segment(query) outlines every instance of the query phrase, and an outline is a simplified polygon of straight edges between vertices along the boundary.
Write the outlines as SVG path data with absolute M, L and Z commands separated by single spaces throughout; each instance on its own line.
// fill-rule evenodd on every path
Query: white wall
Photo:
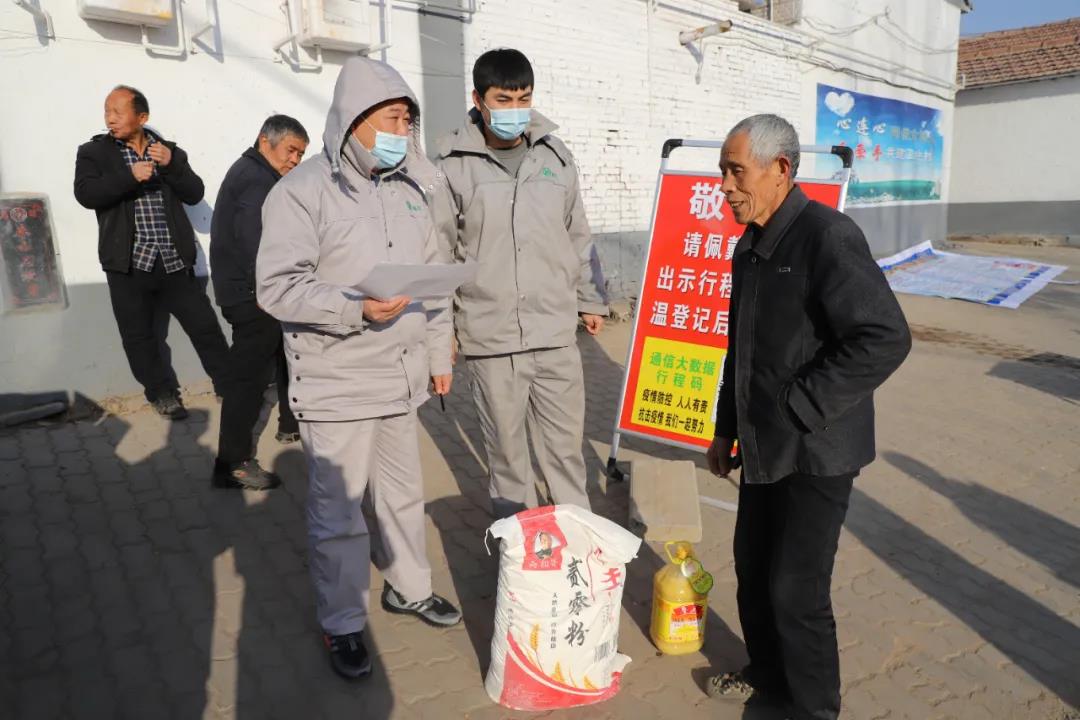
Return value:
M 957 235 L 1015 235 L 1080 237 L 1080 182 L 1076 178 L 1080 157 L 1074 138 L 1080 121 L 1080 76 L 966 90 L 957 95 L 954 127 L 956 136 L 947 232 Z
M 5 78 L 23 78 L 26 86 L 38 89 L 18 102 L 10 93 L 0 120 L 0 187 L 5 192 L 48 192 L 68 284 L 101 283 L 105 279 L 96 259 L 96 222 L 93 213 L 77 205 L 71 192 L 76 147 L 103 130 L 102 108 L 105 96 L 118 82 L 139 87 L 147 96 L 151 106 L 150 125 L 187 150 L 193 169 L 206 181 L 206 202 L 190 213 L 206 249 L 210 209 L 225 171 L 253 141 L 264 118 L 276 112 L 292 115 L 304 124 L 313 140 L 309 153 L 319 151 L 326 111 L 343 54 L 327 52 L 322 72 L 298 72 L 273 59 L 272 44 L 288 33 L 285 16 L 271 0 L 217 0 L 219 53 L 198 52 L 181 59 L 151 56 L 142 48 L 137 27 L 80 19 L 75 1 L 42 3 L 52 13 L 57 40 L 5 39 L 0 60 Z M 394 10 L 394 44 L 389 57 L 420 95 L 434 83 L 425 81 L 417 12 Z M 32 34 L 36 27 L 31 15 L 8 1 L 0 4 L 0 29 Z M 185 2 L 185 20 L 190 31 L 207 17 L 200 2 Z M 151 32 L 155 42 L 175 42 L 175 28 Z M 446 20 L 458 33 L 458 48 L 447 55 L 460 58 L 460 22 Z M 457 73 L 458 94 L 464 93 L 459 68 L 450 68 Z M 214 46 L 215 32 L 203 37 Z M 429 62 L 433 72 L 441 63 Z
M 405 75 L 420 97 L 427 141 L 464 120 L 474 58 L 492 47 L 515 46 L 530 56 L 537 73 L 536 106 L 556 123 L 579 163 L 586 206 L 615 294 L 632 292 L 640 271 L 642 242 L 648 228 L 662 141 L 670 137 L 721 138 L 736 121 L 755 112 L 774 112 L 790 118 L 806 142 L 813 142 L 816 81 L 927 104 L 933 78 L 952 77 L 946 55 L 930 57 L 870 26 L 839 36 L 804 24 L 792 29 L 739 13 L 735 0 L 480 0 L 470 22 L 418 11 L 416 2 L 392 0 L 392 46 L 383 56 Z M 75 148 L 102 128 L 101 106 L 108 89 L 120 82 L 144 89 L 151 104 L 151 124 L 182 145 L 207 186 L 206 203 L 191 212 L 205 247 L 211 207 L 224 171 L 253 139 L 264 116 L 278 111 L 297 116 L 313 135 L 312 153 L 321 147 L 322 124 L 342 55 L 327 53 L 322 72 L 299 72 L 273 60 L 270 46 L 287 32 L 279 0 L 208 0 L 218 17 L 216 31 L 205 36 L 214 52 L 199 52 L 180 59 L 150 57 L 140 45 L 137 28 L 80 20 L 73 1 L 40 0 L 54 15 L 57 40 L 38 40 L 32 16 L 12 3 L 0 1 L 0 35 L 25 34 L 24 38 L 5 37 L 0 52 L 3 74 L 37 90 L 0 112 L 0 190 L 49 193 L 63 266 L 72 301 L 68 310 L 25 317 L 0 316 L 0 332 L 23 342 L 0 344 L 0 391 L 78 388 L 97 396 L 137 391 L 121 352 L 96 255 L 96 225 L 93 214 L 77 205 L 71 194 Z M 955 42 L 959 14 L 950 0 L 911 0 L 891 17 L 931 47 Z M 825 28 L 850 25 L 884 9 L 885 0 L 804 0 L 805 13 Z M 678 43 L 678 32 L 726 19 L 734 20 L 734 29 L 689 48 Z M 174 363 L 184 382 L 203 377 L 185 337 L 173 331 Z M 715 169 L 719 153 L 678 151 L 675 163 L 688 167 Z M 819 68 L 823 61 L 918 88 L 905 90 Z M 189 29 L 204 21 L 202 0 L 184 2 Z M 164 31 L 154 38 L 166 43 L 173 31 Z M 882 69 L 882 57 L 897 65 Z
M 1080 77 L 1059 79 L 965 90 L 958 95 L 954 123 L 956 138 L 953 155 L 954 169 L 951 185 L 951 202 L 959 203 L 1080 201 L 1080 180 L 1077 175 L 1080 156 L 1075 137 L 1080 121 Z

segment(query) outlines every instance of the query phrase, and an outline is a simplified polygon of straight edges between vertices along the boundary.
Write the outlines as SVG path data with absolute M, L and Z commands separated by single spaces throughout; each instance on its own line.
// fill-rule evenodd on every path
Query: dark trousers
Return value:
M 284 433 L 298 433 L 298 424 L 289 406 L 288 397 L 288 372 L 283 346 L 282 331 L 280 323 L 257 306 L 254 300 L 222 308 L 222 312 L 232 328 L 232 344 L 229 354 L 229 375 L 224 389 L 219 440 L 218 461 L 232 466 L 253 457 L 252 433 L 262 409 L 265 390 L 275 372 L 279 409 L 278 430 Z
M 744 674 L 755 689 L 791 698 L 794 720 L 836 720 L 840 709 L 840 680 L 836 628 L 831 603 L 831 579 L 841 526 L 844 521 L 855 474 L 835 477 L 792 475 L 772 484 L 741 485 L 734 541 L 738 609 L 750 663 Z
M 203 286 L 190 269 L 167 274 L 159 258 L 152 272 L 131 269 L 126 273 L 106 272 L 110 298 L 125 353 L 134 377 L 143 387 L 147 399 L 151 401 L 176 391 L 173 372 L 162 352 L 164 343 L 155 327 L 155 317 L 162 308 L 177 319 L 190 339 L 204 369 L 213 382 L 216 391 L 220 394 L 226 370 L 228 348 L 220 326 Z

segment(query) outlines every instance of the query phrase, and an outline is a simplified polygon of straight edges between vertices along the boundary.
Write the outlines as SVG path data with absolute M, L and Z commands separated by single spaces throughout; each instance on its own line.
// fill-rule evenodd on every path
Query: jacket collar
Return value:
M 489 149 L 482 128 L 483 118 L 475 107 L 468 111 L 465 126 L 450 135 L 448 144 L 441 153 L 444 157 L 454 153 L 462 153 L 486 155 L 494 158 Z M 531 147 L 542 142 L 550 148 L 565 165 L 568 161 L 554 144 L 545 141 L 559 127 L 533 108 L 529 126 L 524 134 L 525 140 Z
M 113 137 L 110 132 L 107 131 L 93 136 L 90 140 L 116 146 L 120 146 L 126 144 Z M 165 142 L 164 138 L 155 130 L 148 126 L 144 126 L 143 130 L 148 139 L 148 144 L 155 142 Z
M 251 147 L 246 149 L 242 156 L 251 160 L 272 174 L 276 179 L 280 179 L 281 175 L 276 170 L 256 147 Z
M 794 185 L 780 206 L 763 227 L 752 224 L 748 227 L 745 236 L 755 239 L 751 246 L 751 242 L 740 242 L 736 248 L 735 255 L 739 255 L 751 249 L 764 260 L 769 258 L 794 221 L 808 204 L 809 200 L 798 185 Z

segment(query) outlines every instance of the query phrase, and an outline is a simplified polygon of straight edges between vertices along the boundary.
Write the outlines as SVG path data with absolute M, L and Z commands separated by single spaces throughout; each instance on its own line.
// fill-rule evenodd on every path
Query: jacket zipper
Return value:
M 386 258 L 388 262 L 391 260 L 390 253 L 393 244 L 390 236 L 386 210 L 383 195 L 381 191 L 382 177 L 376 176 L 373 180 L 373 185 L 380 207 L 386 244 Z M 406 390 L 408 396 L 411 401 L 414 395 L 408 369 L 403 355 L 398 357 L 400 365 L 405 376 Z
M 521 342 L 523 348 L 527 349 L 528 347 L 524 337 L 524 328 L 521 317 L 521 288 L 518 279 L 520 276 L 520 252 L 516 236 L 516 228 L 515 224 L 517 203 L 516 202 L 517 196 L 521 181 L 520 169 L 531 152 L 531 147 L 522 159 L 522 163 L 519 166 L 518 174 L 514 178 L 514 190 L 511 205 L 511 236 L 513 240 L 514 249 L 515 273 L 515 289 L 518 295 L 517 302 L 517 312 L 519 327 L 519 334 Z
M 386 251 L 386 259 L 390 262 L 390 250 L 392 243 L 389 233 L 385 207 L 382 194 L 380 190 L 381 186 L 381 179 L 377 175 L 373 180 L 373 184 L 376 196 L 379 203 L 383 225 Z

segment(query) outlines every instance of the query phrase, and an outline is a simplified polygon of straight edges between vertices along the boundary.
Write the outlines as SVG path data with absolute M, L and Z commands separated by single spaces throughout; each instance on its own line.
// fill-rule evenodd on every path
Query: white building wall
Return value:
M 951 187 L 951 201 L 957 203 L 1080 200 L 1080 182 L 1077 178 L 1080 153 L 1073 138 L 1080 123 L 1080 77 L 1067 78 L 981 88 L 963 91 L 958 95 L 954 125 L 957 134 L 953 156 L 955 167 Z
M 807 143 L 814 135 L 814 84 L 819 81 L 932 105 L 923 95 L 818 68 L 820 60 L 879 76 L 882 57 L 946 78 L 956 57 L 914 58 L 914 51 L 868 27 L 842 37 L 820 32 L 806 23 L 792 29 L 740 13 L 734 0 L 477 0 L 478 11 L 467 23 L 449 13 L 418 13 L 416 2 L 392 1 L 392 47 L 380 55 L 397 67 L 420 95 L 426 141 L 462 122 L 469 100 L 472 62 L 486 49 L 513 45 L 528 54 L 537 72 L 536 107 L 555 121 L 577 160 L 588 214 L 615 295 L 634 292 L 651 211 L 661 144 L 668 137 L 721 137 L 738 119 L 756 112 L 775 112 L 791 119 Z M 205 248 L 211 208 L 224 171 L 253 139 L 264 116 L 279 111 L 300 118 L 314 138 L 310 152 L 320 149 L 323 120 L 343 54 L 327 52 L 321 72 L 301 72 L 273 60 L 271 46 L 287 32 L 279 0 L 215 0 L 217 29 L 204 36 L 210 48 L 179 59 L 149 56 L 140 45 L 138 28 L 81 20 L 72 1 L 43 3 L 53 14 L 57 40 L 39 40 L 30 14 L 11 3 L 0 3 L 0 34 L 27 36 L 5 39 L 0 60 L 5 77 L 17 77 L 35 93 L 10 89 L 0 121 L 0 191 L 48 192 L 71 303 L 67 310 L 26 316 L 0 316 L 0 332 L 23 342 L 0 344 L 0 393 L 74 388 L 96 397 L 137 392 L 123 356 L 96 255 L 96 224 L 93 213 L 78 206 L 71 193 L 76 147 L 102 128 L 101 107 L 108 89 L 121 82 L 143 88 L 151 104 L 151 124 L 185 148 L 207 187 L 206 201 L 190 213 Z M 950 0 L 913 0 L 891 16 L 917 37 L 934 27 L 928 47 L 955 41 L 959 12 Z M 886 0 L 804 0 L 805 15 L 837 27 L 856 23 Z M 176 369 L 184 383 L 203 377 L 187 340 L 176 328 L 170 335 Z M 734 21 L 734 29 L 689 48 L 679 45 L 678 32 L 727 19 Z M 681 151 L 673 157 L 685 167 L 715 169 L 718 153 Z M 205 20 L 201 1 L 183 3 L 189 30 Z M 169 42 L 172 29 L 152 34 L 157 42 Z
M 293 115 L 304 124 L 313 140 L 308 153 L 319 152 L 325 116 L 343 53 L 325 53 L 322 71 L 297 71 L 274 59 L 273 44 L 287 34 L 287 21 L 277 0 L 217 0 L 208 6 L 216 11 L 216 30 L 207 33 L 200 51 L 178 58 L 152 56 L 143 49 L 138 27 L 84 20 L 77 15 L 75 0 L 40 2 L 52 14 L 56 40 L 39 39 L 32 15 L 10 2 L 0 2 L 0 73 L 9 84 L 0 114 L 0 192 L 47 193 L 70 303 L 65 310 L 0 317 L 0 394 L 74 389 L 96 398 L 140 392 L 127 366 L 109 304 L 104 274 L 97 260 L 97 227 L 94 213 L 78 205 L 72 194 L 76 148 L 102 129 L 104 96 L 119 82 L 143 89 L 151 105 L 150 124 L 185 149 L 207 188 L 204 201 L 188 211 L 202 245 L 197 272 L 205 277 L 210 217 L 220 181 L 231 164 L 253 142 L 265 116 L 277 112 Z M 445 103 L 450 96 L 463 108 L 462 21 L 424 15 L 402 3 L 392 11 L 393 46 L 387 55 L 425 102 L 425 94 Z M 169 336 L 174 368 L 183 384 L 205 378 L 187 338 L 174 321 Z M 189 33 L 207 18 L 201 1 L 183 3 Z M 175 26 L 151 33 L 151 42 L 176 45 Z M 313 54 L 303 51 L 305 62 L 314 63 Z
M 1080 184 L 1077 180 L 1080 150 L 1072 139 L 1080 122 L 1080 76 L 964 90 L 957 95 L 954 126 L 956 134 L 949 212 L 949 233 L 966 235 L 1065 235 L 1080 238 Z

